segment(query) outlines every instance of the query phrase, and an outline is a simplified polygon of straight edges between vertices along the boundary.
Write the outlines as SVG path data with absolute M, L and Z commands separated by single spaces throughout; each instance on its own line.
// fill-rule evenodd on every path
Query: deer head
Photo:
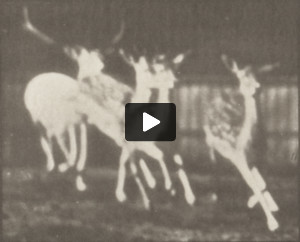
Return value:
M 278 67 L 279 67 L 279 63 L 278 62 L 273 64 L 268 64 L 258 68 L 254 68 L 251 66 L 246 66 L 243 68 L 239 68 L 236 62 L 225 55 L 222 55 L 221 58 L 227 69 L 228 69 L 234 74 L 235 74 L 239 81 L 240 86 L 239 87 L 241 93 L 245 96 L 252 96 L 256 93 L 256 89 L 260 87 L 260 83 L 258 83 L 256 78 L 256 74 L 269 72 Z
M 159 88 L 169 89 L 174 87 L 174 83 L 177 79 L 174 73 L 178 68 L 188 53 L 188 52 L 177 55 L 174 59 L 170 60 L 163 54 L 155 55 L 149 62 L 144 54 L 140 56 L 137 61 L 130 55 L 126 54 L 121 48 L 119 52 L 124 61 L 135 69 L 136 74 L 136 78 L 137 84 L 142 84 L 146 88 L 156 88 L 161 89 Z
M 239 89 L 241 93 L 245 96 L 252 96 L 256 93 L 256 89 L 260 87 L 260 85 L 257 81 L 252 68 L 251 66 L 247 66 L 243 68 L 239 68 L 237 64 L 234 60 L 230 58 L 225 55 L 222 55 L 221 58 L 227 69 L 231 71 L 237 78 L 239 81 Z
M 81 46 L 76 46 L 74 47 L 65 47 L 64 50 L 71 59 L 77 62 L 79 68 L 78 73 L 78 80 L 82 80 L 85 78 L 89 77 L 98 76 L 102 71 L 104 67 L 103 58 L 102 54 L 97 50 L 93 50 L 89 51 L 83 47 Z
M 160 85 L 165 82 L 169 84 L 169 88 L 171 88 L 174 86 L 174 82 L 178 80 L 174 73 L 179 67 L 181 63 L 182 63 L 186 56 L 185 52 L 176 56 L 174 59 L 170 60 L 167 59 L 166 55 L 156 55 L 153 59 L 151 65 L 154 75 L 154 76 L 158 82 L 159 81 Z
M 124 61 L 132 67 L 134 68 L 136 75 L 136 79 L 137 85 L 141 84 L 146 86 L 144 87 L 147 88 L 147 83 L 149 83 L 151 81 L 152 77 L 151 69 L 146 57 L 144 56 L 140 56 L 137 61 L 135 60 L 133 56 L 130 55 L 125 53 L 123 49 L 120 49 L 119 52 Z

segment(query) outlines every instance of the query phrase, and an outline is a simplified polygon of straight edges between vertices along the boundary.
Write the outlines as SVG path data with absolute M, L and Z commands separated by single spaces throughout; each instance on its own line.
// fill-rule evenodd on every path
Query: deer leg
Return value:
M 150 201 L 147 194 L 145 189 L 140 179 L 137 174 L 137 168 L 134 162 L 130 162 L 130 168 L 136 182 L 141 193 L 144 205 L 147 210 L 151 209 L 150 208 Z
M 251 171 L 253 176 L 256 181 L 257 185 L 263 193 L 263 197 L 264 196 L 268 206 L 271 211 L 274 212 L 279 210 L 278 206 L 271 195 L 270 192 L 266 191 L 266 184 L 263 178 L 259 172 L 256 167 L 253 167 Z M 248 207 L 251 208 L 252 208 L 259 202 L 257 197 L 254 195 L 253 195 L 249 198 L 248 203 Z
M 210 147 L 209 154 L 212 167 L 212 172 L 213 170 L 214 176 L 213 183 L 214 189 L 210 197 L 210 198 L 212 202 L 217 202 L 220 195 L 221 184 L 220 177 L 220 171 L 217 162 L 215 150 L 213 147 Z
M 70 151 L 68 152 L 64 142 L 61 138 L 62 137 L 57 137 L 57 140 L 60 147 L 65 154 L 67 161 L 59 165 L 59 170 L 60 172 L 64 172 L 74 165 L 76 161 L 77 153 L 77 146 L 76 141 L 75 126 L 73 125 L 68 128 L 68 133 L 70 145 Z
M 80 123 L 80 142 L 79 157 L 76 168 L 78 173 L 76 179 L 76 186 L 79 191 L 83 191 L 86 190 L 86 184 L 85 184 L 81 175 L 81 173 L 85 167 L 87 156 L 87 130 L 86 125 L 82 123 L 81 125 Z
M 69 165 L 70 154 L 67 147 L 65 143 L 65 140 L 60 136 L 55 136 L 55 137 L 60 148 L 63 153 L 66 160 L 66 161 L 62 163 L 58 166 L 58 170 L 61 172 L 64 172 L 68 170 L 70 166 Z
M 266 188 L 266 184 L 264 180 L 256 168 L 257 167 L 253 167 L 251 171 L 254 179 L 255 179 L 257 184 L 261 191 L 262 193 Z M 249 199 L 247 204 L 249 208 L 253 208 L 258 202 L 258 198 L 254 195 L 252 195 Z
M 82 171 L 85 167 L 87 156 L 87 129 L 85 124 L 80 124 L 80 149 L 79 158 L 77 164 L 77 171 Z
M 126 199 L 126 195 L 124 191 L 124 187 L 126 175 L 126 168 L 125 166 L 127 161 L 128 161 L 130 153 L 126 147 L 123 147 L 122 149 L 119 163 L 118 178 L 116 192 L 116 196 L 119 202 L 124 202 Z
M 141 169 L 144 175 L 146 181 L 148 185 L 151 189 L 154 189 L 156 185 L 156 181 L 154 177 L 146 164 L 144 160 L 145 159 L 140 159 L 140 161 L 139 161 Z
M 173 158 L 174 158 L 175 163 L 179 166 L 178 172 L 177 172 L 182 185 L 184 190 L 185 198 L 187 202 L 189 205 L 193 205 L 194 204 L 196 199 L 191 187 L 190 184 L 189 180 L 183 168 L 183 162 L 181 157 L 179 154 L 175 154 Z
M 52 142 L 50 138 L 46 139 L 48 138 L 41 137 L 40 141 L 41 143 L 42 148 L 47 158 L 47 171 L 51 171 L 53 170 L 55 166 L 55 162 L 53 156 Z
M 236 157 L 237 158 L 234 162 L 234 163 L 248 185 L 252 190 L 255 195 L 258 199 L 262 207 L 267 219 L 268 228 L 272 231 L 276 230 L 279 226 L 277 221 L 270 210 L 263 195 L 262 195 L 261 191 L 250 170 L 244 155 L 241 155 Z
M 217 162 L 214 148 L 210 146 L 209 147 L 209 156 L 211 163 L 212 168 L 212 172 L 214 176 L 213 183 L 212 181 L 213 190 L 211 195 L 210 196 L 211 201 L 213 202 L 217 202 L 219 194 L 220 186 L 220 180 L 219 169 L 217 165 Z
M 205 135 L 206 138 L 205 139 L 209 149 L 209 154 L 210 160 L 213 162 L 211 163 L 216 163 L 215 151 L 214 150 L 213 145 L 213 141 L 212 141 L 213 139 L 212 134 L 208 126 L 206 125 L 204 126 L 203 127 L 203 128 Z
M 212 162 L 213 163 L 215 164 L 216 162 L 215 152 L 213 148 L 211 146 L 209 149 L 209 153 L 210 159 Z
M 269 191 L 262 191 L 263 193 L 263 195 L 271 212 L 274 212 L 279 211 L 279 208 L 277 204 L 272 196 Z M 255 194 L 249 198 L 249 199 L 247 204 L 249 208 L 253 208 L 259 201 Z
M 209 157 L 212 164 L 212 169 L 215 176 L 215 180 L 214 178 L 213 183 L 214 190 L 211 196 L 211 200 L 214 202 L 215 202 L 219 199 L 218 198 L 220 183 L 220 178 L 219 178 L 217 162 L 215 153 L 214 144 L 213 140 L 214 140 L 213 136 L 210 130 L 209 126 L 205 125 L 204 124 L 203 129 L 205 134 L 205 138 L 209 151 Z
M 68 162 L 71 167 L 75 165 L 77 154 L 78 153 L 77 148 L 76 135 L 75 130 L 75 126 L 73 125 L 68 128 L 68 129 L 70 144 L 70 160 L 69 158 Z
M 146 154 L 151 157 L 158 162 L 160 166 L 164 177 L 165 183 L 165 189 L 167 190 L 171 190 L 171 191 L 173 194 L 174 192 L 173 188 L 172 191 L 171 188 L 172 188 L 172 184 L 169 172 L 168 171 L 165 163 L 163 159 L 163 152 L 157 147 L 152 143 L 147 143 L 147 145 L 139 147 L 136 148 L 143 150 L 142 151 Z

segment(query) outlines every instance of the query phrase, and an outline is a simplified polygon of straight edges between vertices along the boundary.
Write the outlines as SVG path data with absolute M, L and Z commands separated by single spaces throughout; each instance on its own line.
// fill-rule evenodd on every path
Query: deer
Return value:
M 250 169 L 246 154 L 252 138 L 252 132 L 257 121 L 256 103 L 254 97 L 255 92 L 260 86 L 256 79 L 253 68 L 249 66 L 240 68 L 236 62 L 225 55 L 222 55 L 221 58 L 225 66 L 236 78 L 239 82 L 239 87 L 235 96 L 226 97 L 226 99 L 218 98 L 211 104 L 211 108 L 208 110 L 205 123 L 203 127 L 211 159 L 214 163 L 216 161 L 215 152 L 219 153 L 222 157 L 230 161 L 237 169 L 241 174 L 243 178 L 253 193 L 248 202 L 248 207 L 252 208 L 256 204 L 260 204 L 265 214 L 269 230 L 274 231 L 280 226 L 272 213 L 279 210 L 278 206 L 266 188 L 266 184 L 258 170 L 255 166 Z M 266 65 L 257 70 L 257 73 L 269 71 L 279 64 L 274 65 Z
M 112 100 L 107 97 L 103 99 L 99 93 L 106 94 L 114 89 L 111 83 L 115 83 L 110 77 L 100 78 L 104 76 L 100 71 L 104 68 L 98 53 L 94 51 L 90 53 L 83 48 L 72 48 L 68 46 L 63 46 L 64 53 L 78 62 L 79 68 L 78 78 L 80 82 L 60 73 L 44 73 L 36 77 L 30 81 L 25 91 L 24 97 L 25 105 L 32 117 L 35 123 L 40 123 L 46 130 L 46 137 L 41 138 L 41 145 L 47 157 L 47 168 L 49 171 L 54 169 L 55 163 L 53 157 L 52 143 L 53 139 L 57 141 L 66 158 L 67 162 L 60 165 L 59 169 L 62 173 L 70 167 L 74 166 L 77 152 L 75 130 L 76 125 L 80 125 L 81 133 L 81 143 L 79 160 L 77 163 L 77 171 L 80 172 L 85 168 L 87 140 L 86 139 L 86 124 L 89 123 L 96 126 L 98 130 L 114 140 L 118 146 L 122 148 L 116 193 L 117 199 L 121 202 L 126 200 L 126 196 L 124 192 L 125 170 L 125 166 L 133 150 L 141 150 L 147 155 L 158 161 L 163 171 L 165 178 L 165 186 L 167 190 L 171 188 L 171 179 L 163 160 L 163 153 L 152 143 L 145 145 L 128 145 L 119 139 L 125 135 L 122 129 L 122 122 L 120 116 L 116 116 L 119 112 L 108 110 L 107 106 L 103 105 L 103 101 L 112 104 L 116 104 L 116 100 Z M 31 33 L 47 44 L 57 44 L 54 40 L 34 27 L 29 20 L 27 8 L 24 8 L 24 15 L 25 19 L 24 28 Z M 82 179 L 81 175 L 77 175 L 76 180 L 76 185 L 79 191 L 85 190 L 86 186 Z M 40 102 L 42 108 L 36 108 L 35 104 L 37 99 L 41 97 L 41 90 L 44 91 L 49 99 L 44 99 L 45 102 Z M 55 95 L 49 98 L 57 89 L 60 89 L 59 83 L 65 83 L 66 87 L 58 91 L 64 95 L 58 95 L 59 99 L 50 102 L 51 99 L 56 99 Z M 70 137 L 70 152 L 64 142 L 65 132 L 68 132 Z M 134 177 L 142 194 L 143 190 L 139 178 Z M 80 98 L 91 106 L 86 105 L 87 110 L 84 110 L 84 105 L 77 100 Z M 133 162 L 130 167 L 134 176 L 137 173 Z M 48 116 L 50 115 L 47 109 L 52 109 L 54 118 Z M 70 113 L 74 114 L 73 116 L 63 117 L 64 113 Z M 149 208 L 149 201 L 145 200 L 145 207 Z M 124 89 L 130 93 L 130 88 L 122 86 L 124 91 Z M 52 81 L 53 77 L 57 80 L 55 86 Z M 43 88 L 48 85 L 52 86 L 52 89 Z M 95 119 L 95 113 L 99 119 L 104 118 L 100 121 Z M 121 91 L 118 96 L 124 97 Z M 70 86 L 75 90 L 70 92 Z M 107 127 L 113 127 L 114 131 Z M 110 90 L 103 88 L 110 87 Z M 97 80 L 102 80 L 98 84 Z M 51 132 L 47 129 L 53 129 Z M 58 110 L 62 111 L 55 113 Z M 93 110 L 91 113 L 88 110 Z
M 154 72 L 155 86 L 152 87 L 158 89 L 157 103 L 171 103 L 170 96 L 170 92 L 174 87 L 174 85 L 178 80 L 174 73 L 178 69 L 180 65 L 186 57 L 191 51 L 187 51 L 178 55 L 171 61 L 167 61 L 166 55 L 157 55 L 153 58 L 152 63 L 152 68 Z M 183 167 L 183 160 L 179 153 L 173 154 L 173 159 L 175 163 L 178 168 L 177 174 L 181 183 L 183 187 L 185 198 L 189 205 L 194 205 L 196 199 L 191 187 L 188 177 Z
M 124 50 L 120 49 L 120 54 L 126 63 L 134 68 L 136 75 L 136 89 L 135 94 L 131 101 L 131 102 L 144 103 L 149 103 L 154 89 L 158 90 L 157 101 L 159 103 L 170 103 L 170 91 L 174 86 L 174 82 L 176 82 L 177 78 L 174 74 L 174 70 L 176 70 L 184 59 L 188 53 L 188 52 L 177 55 L 172 61 L 167 60 L 166 56 L 162 54 L 161 55 L 157 55 L 149 62 L 145 56 L 140 56 L 136 62 L 131 55 L 125 54 Z M 194 195 L 187 175 L 183 168 L 183 160 L 179 154 L 175 154 L 173 157 L 174 162 L 179 168 L 177 172 L 178 175 L 184 190 L 186 200 L 189 205 L 193 205 L 196 199 Z M 141 157 L 139 164 L 149 187 L 153 189 L 155 186 L 155 179 L 143 159 Z M 174 196 L 176 192 L 174 188 L 170 194 Z
M 76 177 L 76 186 L 79 191 L 86 191 L 86 186 L 80 174 L 84 168 L 87 156 L 87 128 L 84 116 L 75 112 L 75 107 L 74 98 L 83 90 L 91 89 L 90 84 L 86 81 L 92 79 L 100 73 L 104 66 L 103 61 L 99 58 L 100 54 L 97 50 L 89 52 L 80 46 L 70 47 L 72 46 L 61 45 L 46 34 L 42 32 L 33 25 L 29 19 L 27 6 L 23 10 L 24 21 L 23 26 L 24 30 L 32 34 L 47 45 L 55 45 L 63 50 L 64 53 L 74 61 L 78 60 L 77 56 L 80 54 L 79 72 L 76 80 L 64 74 L 51 72 L 38 75 L 29 82 L 24 93 L 24 103 L 32 118 L 33 122 L 42 126 L 44 131 L 40 139 L 41 146 L 47 158 L 47 169 L 50 173 L 55 167 L 55 162 L 53 156 L 53 142 L 56 141 L 67 162 L 59 164 L 58 168 L 60 172 L 64 172 L 69 168 L 77 164 L 76 168 L 78 173 Z M 124 97 L 122 91 L 125 93 L 130 93 L 131 89 L 123 85 L 120 92 L 114 92 L 114 97 L 119 100 Z M 120 40 L 124 26 L 123 26 L 120 31 L 113 40 L 114 45 Z M 77 146 L 77 139 L 75 130 L 78 126 L 80 130 L 80 136 L 79 149 Z M 69 138 L 69 147 L 66 146 L 66 139 Z M 109 54 L 112 51 L 108 50 Z M 115 86 L 117 81 L 114 81 Z
M 81 93 L 88 93 L 92 96 L 90 84 L 83 78 L 79 82 L 68 76 L 60 73 L 44 73 L 35 77 L 30 81 L 25 90 L 24 97 L 25 106 L 30 114 L 34 123 L 40 124 L 45 129 L 44 136 L 42 136 L 40 141 L 47 158 L 47 170 L 52 171 L 55 166 L 52 147 L 53 141 L 57 141 L 59 147 L 65 156 L 66 162 L 59 165 L 59 171 L 64 172 L 69 168 L 75 165 L 78 173 L 82 172 L 85 166 L 87 149 L 87 129 L 84 115 L 76 113 L 76 102 L 74 102 L 75 97 Z M 109 90 L 114 90 L 114 98 L 109 107 L 118 103 L 117 98 L 122 99 L 126 93 L 130 93 L 130 88 L 119 84 L 118 88 Z M 76 176 L 76 186 L 79 191 L 85 190 L 86 186 L 80 174 Z M 76 134 L 75 130 L 78 125 L 80 129 L 80 145 L 79 150 L 77 147 Z M 67 133 L 69 138 L 70 148 L 66 147 L 66 137 Z M 90 58 L 86 60 L 90 65 L 93 58 Z M 79 76 L 83 77 L 83 73 L 79 70 Z M 107 98 L 102 98 L 104 103 Z M 97 95 L 97 101 L 100 101 Z M 96 53 L 92 52 L 91 56 Z M 77 155 L 79 160 L 76 161 Z

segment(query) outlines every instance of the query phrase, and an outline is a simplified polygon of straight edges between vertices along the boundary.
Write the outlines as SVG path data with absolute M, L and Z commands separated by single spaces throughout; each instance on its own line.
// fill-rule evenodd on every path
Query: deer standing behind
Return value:
M 217 98 L 212 104 L 212 106 L 208 112 L 206 119 L 206 123 L 203 128 L 206 136 L 206 142 L 210 150 L 210 157 L 214 162 L 215 156 L 214 152 L 216 151 L 222 156 L 230 161 L 238 170 L 254 194 L 248 201 L 248 206 L 253 207 L 256 203 L 260 204 L 266 216 L 267 220 L 268 228 L 272 231 L 276 230 L 279 226 L 277 221 L 273 215 L 273 212 L 277 211 L 278 207 L 271 195 L 266 189 L 266 183 L 255 166 L 250 169 L 246 155 L 246 153 L 252 138 L 252 131 L 257 121 L 256 104 L 255 100 L 253 96 L 260 85 L 256 80 L 253 70 L 248 66 L 244 68 L 239 68 L 236 62 L 230 59 L 226 56 L 222 54 L 222 59 L 225 65 L 236 77 L 239 82 L 239 88 L 237 93 L 233 96 L 224 95 L 224 98 Z M 268 65 L 259 69 L 258 72 L 262 72 L 272 70 L 274 66 Z
M 54 169 L 55 163 L 53 156 L 53 141 L 56 141 L 64 155 L 66 162 L 59 164 L 59 171 L 64 172 L 71 167 L 75 166 L 78 173 L 76 180 L 76 188 L 81 191 L 87 189 L 80 174 L 85 167 L 87 155 L 87 138 L 86 115 L 77 110 L 77 97 L 83 94 L 88 95 L 96 102 L 102 101 L 108 109 L 113 106 L 114 110 L 119 109 L 119 112 L 114 112 L 114 114 L 120 114 L 121 105 L 126 95 L 130 93 L 131 89 L 118 83 L 110 78 L 109 76 L 101 75 L 104 85 L 109 85 L 110 89 L 101 87 L 102 97 L 97 89 L 98 96 L 94 97 L 90 81 L 95 78 L 99 78 L 99 73 L 102 69 L 102 63 L 97 55 L 97 52 L 93 51 L 89 54 L 86 50 L 82 49 L 81 54 L 87 66 L 93 67 L 97 66 L 97 73 L 93 73 L 89 67 L 87 73 L 84 72 L 84 68 L 80 68 L 78 81 L 59 73 L 44 73 L 37 76 L 30 81 L 26 88 L 24 95 L 24 99 L 25 105 L 31 116 L 34 123 L 39 123 L 45 130 L 44 134 L 41 138 L 41 145 L 47 157 L 47 170 L 50 171 Z M 76 129 L 78 125 L 80 129 L 80 134 L 79 149 L 77 145 Z M 106 89 L 106 94 L 114 97 L 108 100 L 104 94 Z M 67 133 L 69 141 L 69 147 L 67 147 Z
M 59 73 L 44 73 L 37 76 L 32 79 L 27 86 L 24 95 L 24 99 L 25 105 L 31 116 L 34 123 L 39 124 L 43 127 L 44 131 L 40 139 L 41 145 L 47 158 L 47 170 L 52 171 L 55 167 L 55 163 L 53 155 L 53 142 L 56 141 L 65 158 L 66 162 L 62 163 L 58 166 L 59 171 L 63 172 L 76 165 L 78 174 L 76 177 L 76 188 L 81 191 L 86 190 L 86 186 L 80 174 L 84 169 L 87 156 L 87 129 L 85 120 L 85 116 L 76 111 L 76 97 L 84 90 L 86 91 L 91 90 L 91 85 L 95 85 L 95 82 L 91 83 L 89 82 L 101 73 L 104 65 L 100 57 L 102 57 L 99 52 L 95 50 L 90 52 L 79 46 L 72 47 L 68 46 L 62 46 L 50 37 L 36 28 L 30 21 L 28 14 L 28 9 L 24 6 L 23 11 L 24 22 L 23 28 L 47 45 L 54 45 L 59 48 L 70 58 L 77 62 L 79 68 L 76 80 L 66 75 Z M 115 101 L 122 100 L 127 94 L 131 92 L 130 88 L 124 85 L 118 85 L 116 81 L 106 75 L 102 75 L 105 80 L 101 83 L 113 82 L 108 84 L 112 87 L 108 93 L 113 96 Z M 124 24 L 122 23 L 119 33 L 113 38 L 112 43 L 114 46 L 121 38 L 124 31 Z M 79 126 L 80 132 L 79 148 L 77 144 L 76 130 Z M 113 48 L 108 48 L 104 51 L 110 55 Z M 97 91 L 102 90 L 101 94 L 105 94 L 102 89 L 97 88 Z M 68 140 L 69 147 L 66 145 Z M 81 58 L 77 58 L 79 54 Z

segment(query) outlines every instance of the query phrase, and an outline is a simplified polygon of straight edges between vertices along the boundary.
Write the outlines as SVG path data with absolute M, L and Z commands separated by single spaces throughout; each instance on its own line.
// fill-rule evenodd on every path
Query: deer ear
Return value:
M 132 56 L 130 55 L 128 56 L 123 49 L 120 49 L 119 52 L 120 56 L 122 57 L 124 61 L 130 65 L 132 65 L 134 62 L 134 60 Z
M 180 54 L 178 55 L 173 59 L 173 63 L 175 64 L 179 64 L 182 63 L 183 59 L 184 61 L 185 55 L 184 54 Z
M 223 54 L 221 55 L 221 59 L 227 69 L 231 71 L 235 72 L 238 68 L 236 61 L 234 61 L 231 57 L 230 59 L 227 55 Z
M 79 46 L 77 46 L 71 47 L 67 46 L 63 48 L 64 53 L 68 55 L 66 56 L 69 56 L 71 59 L 76 61 L 76 59 L 77 61 L 80 54 L 80 52 L 81 48 L 80 50 Z
M 221 55 L 221 59 L 227 69 L 232 70 L 233 66 L 233 62 L 232 59 L 230 59 L 227 55 L 223 54 Z
M 95 49 L 91 51 L 91 54 L 95 55 L 98 59 L 102 61 L 103 59 L 103 57 L 101 53 L 98 49 Z
M 273 64 L 268 64 L 263 66 L 259 68 L 258 68 L 257 72 L 262 73 L 268 72 L 272 71 L 280 66 L 280 64 L 281 63 L 277 62 Z
M 139 59 L 139 63 L 143 68 L 147 68 L 148 66 L 148 64 L 145 56 L 141 56 Z

